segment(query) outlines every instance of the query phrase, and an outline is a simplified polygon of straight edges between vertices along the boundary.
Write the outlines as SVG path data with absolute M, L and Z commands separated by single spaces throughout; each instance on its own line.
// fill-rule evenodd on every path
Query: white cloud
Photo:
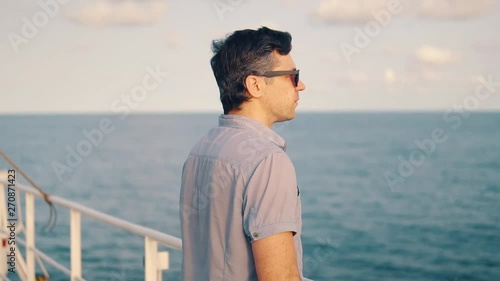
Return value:
M 387 86 L 405 85 L 414 84 L 418 80 L 416 79 L 420 80 L 421 73 L 416 73 L 409 78 L 403 74 L 398 74 L 391 68 L 389 67 L 382 71 L 384 72 L 372 73 L 369 74 L 363 71 L 357 70 L 352 70 L 344 72 L 339 72 L 333 73 L 329 76 L 339 85 L 345 85 L 362 84 L 369 83 L 370 85 L 375 84 L 384 84 Z
M 110 25 L 138 25 L 153 24 L 161 20 L 166 12 L 166 6 L 165 1 L 161 0 L 138 1 L 132 0 L 125 0 L 119 2 L 107 0 L 86 3 L 76 12 L 68 14 L 69 18 L 81 24 L 101 26 Z
M 467 85 L 475 81 L 476 77 L 469 74 L 465 75 L 455 73 L 449 69 L 443 69 L 434 67 L 434 66 L 422 64 L 418 64 L 411 68 L 401 77 L 400 82 L 406 82 L 410 83 L 415 86 L 444 86 L 449 87 L 458 86 L 463 85 L 461 86 Z
M 416 50 L 415 57 L 417 61 L 422 63 L 436 65 L 441 65 L 450 64 L 455 62 L 459 60 L 459 55 L 455 52 L 448 49 L 442 49 L 427 45 L 424 45 Z
M 417 80 L 418 75 L 415 75 L 407 76 L 403 73 L 401 73 L 397 74 L 392 68 L 386 68 L 384 72 L 383 81 L 387 86 L 400 85 L 415 85 Z
M 313 13 L 313 17 L 324 23 L 331 24 L 347 24 L 364 23 L 376 19 L 374 14 L 383 11 L 387 14 L 390 14 L 390 6 L 394 4 L 395 10 L 398 11 L 398 15 L 390 15 L 393 17 L 398 16 L 400 11 L 402 16 L 411 16 L 428 19 L 451 19 L 458 20 L 478 17 L 492 10 L 499 0 L 393 0 L 353 0 L 349 1 L 343 0 L 323 0 L 318 7 Z
M 394 84 L 396 81 L 396 76 L 393 70 L 391 69 L 386 69 L 384 73 L 384 79 L 386 84 Z
M 490 11 L 496 4 L 496 0 L 448 0 L 444 1 L 428 0 L 419 0 L 420 4 L 418 8 L 417 16 L 422 18 L 439 19 L 467 19 L 477 17 Z
M 313 15 L 322 22 L 329 23 L 358 23 L 366 22 L 373 19 L 372 11 L 379 11 L 387 8 L 387 6 L 390 0 L 351 1 L 339 0 L 323 0 L 318 8 Z

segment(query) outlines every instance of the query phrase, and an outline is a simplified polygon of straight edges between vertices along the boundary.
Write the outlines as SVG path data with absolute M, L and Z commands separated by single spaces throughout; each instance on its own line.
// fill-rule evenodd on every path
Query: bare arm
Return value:
M 282 232 L 256 241 L 252 243 L 252 247 L 256 269 L 259 281 L 301 281 L 298 269 L 294 242 L 292 232 Z

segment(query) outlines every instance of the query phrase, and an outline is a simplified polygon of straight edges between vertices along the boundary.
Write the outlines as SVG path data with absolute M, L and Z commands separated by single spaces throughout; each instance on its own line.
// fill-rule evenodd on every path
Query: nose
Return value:
M 299 91 L 301 91 L 305 90 L 306 86 L 305 85 L 302 81 L 303 80 L 299 80 L 297 87 L 298 92 Z

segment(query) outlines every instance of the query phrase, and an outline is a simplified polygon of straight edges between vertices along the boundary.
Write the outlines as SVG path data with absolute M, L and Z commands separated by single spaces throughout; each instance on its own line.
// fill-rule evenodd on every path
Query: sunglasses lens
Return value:
M 298 86 L 299 78 L 299 74 L 298 73 L 293 75 L 295 76 L 293 77 L 294 79 L 294 83 L 296 88 Z

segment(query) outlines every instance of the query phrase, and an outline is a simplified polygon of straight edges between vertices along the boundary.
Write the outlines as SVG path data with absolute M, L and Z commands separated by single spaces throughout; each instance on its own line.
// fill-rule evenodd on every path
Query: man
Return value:
M 291 47 L 291 37 L 289 33 L 277 31 L 263 27 L 257 30 L 241 30 L 235 32 L 224 40 L 214 41 L 212 47 L 214 54 L 211 60 L 211 66 L 218 85 L 224 113 L 219 118 L 219 126 L 208 132 L 193 148 L 183 167 L 180 201 L 181 226 L 183 245 L 182 281 L 254 281 L 298 281 L 309 280 L 302 276 L 301 211 L 300 193 L 297 184 L 294 167 L 286 152 L 286 142 L 271 129 L 274 123 L 294 119 L 300 92 L 306 87 L 299 79 L 299 73 L 290 55 Z

